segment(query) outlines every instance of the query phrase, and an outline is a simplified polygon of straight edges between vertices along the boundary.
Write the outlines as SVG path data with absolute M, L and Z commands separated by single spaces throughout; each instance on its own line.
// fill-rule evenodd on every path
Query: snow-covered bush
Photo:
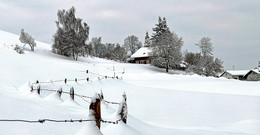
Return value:
M 19 47 L 21 46 L 15 45 L 14 49 L 17 53 L 22 54 L 24 54 L 24 52 L 23 48 Z

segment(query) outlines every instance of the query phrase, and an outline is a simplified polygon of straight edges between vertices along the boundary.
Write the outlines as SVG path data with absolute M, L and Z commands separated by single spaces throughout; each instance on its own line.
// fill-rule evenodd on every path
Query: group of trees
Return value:
M 170 31 L 170 30 L 167 24 L 166 18 L 161 19 L 159 16 L 158 22 L 153 29 L 154 33 L 150 39 L 148 33 L 146 33 L 145 40 L 145 45 L 152 49 L 151 56 L 151 64 L 161 68 L 165 68 L 167 73 L 171 69 L 180 69 L 182 63 L 186 64 L 186 69 L 188 72 L 192 72 L 196 73 L 200 75 L 211 76 L 215 76 L 222 71 L 223 67 L 223 63 L 219 58 L 214 58 L 213 53 L 213 48 L 211 40 L 209 37 L 204 37 L 200 40 L 198 44 L 195 44 L 200 48 L 200 53 L 185 52 L 185 56 L 182 56 L 181 49 L 183 45 L 183 39 L 177 35 L 174 31 Z
M 132 35 L 125 38 L 123 46 L 118 43 L 101 43 L 101 37 L 96 37 L 92 38 L 90 42 L 86 43 L 89 37 L 89 26 L 79 18 L 76 18 L 75 13 L 75 8 L 73 7 L 67 11 L 63 10 L 58 10 L 57 17 L 58 15 L 58 21 L 56 21 L 57 30 L 53 37 L 53 41 L 52 52 L 69 57 L 71 57 L 75 60 L 77 60 L 79 56 L 84 56 L 86 55 L 91 56 L 124 62 L 142 46 L 142 44 L 136 36 Z M 211 76 L 216 76 L 216 74 L 222 70 L 223 66 L 222 67 L 223 62 L 219 58 L 214 58 L 213 53 L 213 49 L 211 39 L 208 37 L 203 37 L 197 45 L 200 49 L 200 53 L 186 52 L 183 57 L 181 50 L 183 45 L 183 41 L 182 37 L 179 37 L 175 32 L 170 30 L 167 24 L 166 18 L 164 16 L 163 18 L 159 17 L 158 22 L 152 30 L 154 32 L 151 37 L 151 39 L 147 31 L 145 37 L 144 47 L 149 47 L 151 50 L 151 64 L 157 67 L 165 68 L 167 73 L 171 69 L 180 69 L 181 63 L 187 63 L 187 71 L 191 71 L 200 75 Z M 20 37 L 20 41 L 26 45 L 28 43 L 30 47 L 33 52 L 36 44 L 33 38 L 27 33 L 26 34 L 22 28 Z
M 114 60 L 122 62 L 125 62 L 127 57 L 126 56 L 126 52 L 125 48 L 121 47 L 122 46 L 118 43 L 107 43 L 103 44 L 101 41 L 101 37 L 95 37 L 90 41 L 89 45 L 91 49 L 89 50 L 91 50 L 88 54 L 91 56 L 93 56 L 101 58 L 105 58 L 110 60 Z
M 209 37 L 202 37 L 198 44 L 196 44 L 199 48 L 200 49 L 200 53 L 196 53 L 188 52 L 185 53 L 185 62 L 189 63 L 188 64 L 188 68 L 187 71 L 191 71 L 196 73 L 200 75 L 211 76 L 216 76 L 217 74 L 218 73 L 222 71 L 223 67 L 223 62 L 218 58 L 214 58 L 213 53 L 213 48 L 211 40 Z
M 84 55 L 92 56 L 125 62 L 126 61 L 128 52 L 132 54 L 142 46 L 142 44 L 135 35 L 129 36 L 124 40 L 124 44 L 122 46 L 118 43 L 107 43 L 103 44 L 101 41 L 101 37 L 94 37 L 88 44 L 86 42 L 89 36 L 89 26 L 79 18 L 75 18 L 75 8 L 73 7 L 67 11 L 63 10 L 59 10 L 57 14 L 58 16 L 58 21 L 56 21 L 57 27 L 57 32 L 53 36 L 53 41 L 52 52 L 69 57 L 73 57 L 74 60 L 77 60 L 79 56 L 86 56 Z

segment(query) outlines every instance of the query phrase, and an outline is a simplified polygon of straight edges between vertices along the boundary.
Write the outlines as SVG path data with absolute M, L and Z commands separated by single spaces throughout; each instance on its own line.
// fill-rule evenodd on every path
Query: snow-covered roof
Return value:
M 149 54 L 151 51 L 152 50 L 147 47 L 142 47 L 134 53 L 131 57 L 132 58 L 136 58 L 147 57 L 151 56 Z
M 243 75 L 247 74 L 250 70 L 227 70 L 229 71 L 225 71 L 231 74 L 232 75 Z
M 260 74 L 260 73 L 259 69 L 253 69 L 248 72 L 249 73 L 251 71 L 256 72 L 254 73 Z

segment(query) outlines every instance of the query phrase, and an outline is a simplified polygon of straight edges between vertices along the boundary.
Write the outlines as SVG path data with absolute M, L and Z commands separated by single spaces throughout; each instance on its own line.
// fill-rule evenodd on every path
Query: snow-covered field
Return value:
M 44 43 L 38 42 L 34 52 L 25 51 L 25 54 L 17 54 L 10 46 L 16 44 L 23 46 L 19 41 L 19 36 L 0 31 L 0 119 L 16 119 L 35 120 L 48 118 L 61 120 L 68 119 L 88 119 L 89 99 L 83 100 L 75 96 L 75 102 L 70 100 L 68 95 L 63 95 L 60 99 L 55 93 L 47 92 L 42 92 L 41 96 L 29 93 L 28 81 L 33 82 L 37 80 L 41 82 L 56 80 L 83 78 L 89 77 L 91 81 L 70 82 L 66 84 L 62 82 L 55 82 L 52 84 L 42 84 L 42 87 L 50 89 L 57 89 L 61 86 L 65 91 L 69 91 L 70 87 L 75 87 L 75 93 L 90 96 L 102 89 L 106 100 L 118 102 L 121 100 L 123 92 L 127 94 L 128 113 L 128 117 L 126 125 L 121 122 L 115 125 L 102 123 L 101 128 L 102 135 L 134 135 L 138 134 L 145 135 L 247 135 L 260 135 L 260 82 L 249 82 L 234 80 L 230 80 L 223 78 L 202 77 L 195 75 L 187 75 L 183 72 L 172 71 L 168 74 L 164 73 L 164 69 L 159 69 L 149 65 L 142 65 L 121 63 L 97 58 L 80 58 L 79 61 L 74 61 L 68 58 L 51 53 L 51 46 Z M 38 123 L 4 122 L 0 122 L 0 135 L 7 135 L 19 134 L 30 135 L 65 135 L 98 134 L 93 127 L 93 122 L 75 123 L 57 123 L 47 122 L 43 124 Z M 114 121 L 118 105 L 114 105 L 102 103 L 102 119 Z M 113 68 L 115 69 L 116 75 L 124 79 L 107 79 L 99 80 L 97 76 L 92 74 L 86 74 L 86 70 L 103 75 L 114 76 Z

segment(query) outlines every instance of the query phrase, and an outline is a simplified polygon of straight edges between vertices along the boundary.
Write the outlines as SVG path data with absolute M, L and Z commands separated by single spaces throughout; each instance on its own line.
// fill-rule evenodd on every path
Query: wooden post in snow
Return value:
M 64 81 L 66 85 L 67 82 L 67 78 L 65 78 L 65 80 Z
M 33 84 L 30 85 L 31 92 L 33 92 L 34 88 L 33 90 Z
M 60 88 L 57 92 L 58 96 L 61 97 L 62 93 L 62 88 L 60 86 Z
M 102 88 L 100 94 L 100 99 L 103 100 L 104 98 Z
M 91 103 L 89 107 L 90 113 L 92 113 L 92 114 L 95 118 L 97 127 L 100 129 L 101 114 L 101 110 L 100 105 L 101 101 L 100 103 L 100 98 L 97 94 L 96 92 L 95 94 L 92 98 Z
M 40 96 L 40 91 L 41 87 L 39 84 L 37 87 L 37 92 Z
M 72 86 L 70 89 L 70 96 L 73 101 L 74 99 L 74 88 Z
M 122 97 L 123 95 L 122 101 L 121 101 L 119 106 L 118 109 L 117 114 L 120 119 L 126 124 L 127 122 L 127 116 L 128 112 L 127 107 L 127 101 L 126 103 L 127 99 L 126 95 L 124 92 L 123 94 Z

